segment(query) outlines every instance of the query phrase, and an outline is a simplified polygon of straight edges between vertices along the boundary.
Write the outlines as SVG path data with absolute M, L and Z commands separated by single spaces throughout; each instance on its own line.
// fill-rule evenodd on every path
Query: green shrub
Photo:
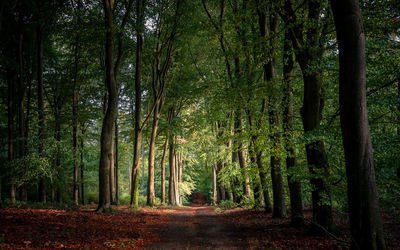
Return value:
M 223 200 L 225 201 L 221 201 L 219 204 L 220 207 L 227 208 L 233 208 L 238 206 L 238 204 L 233 201 L 229 200 Z
M 86 196 L 88 204 L 98 204 L 99 200 L 99 196 L 98 198 L 99 194 L 96 192 L 88 192 Z

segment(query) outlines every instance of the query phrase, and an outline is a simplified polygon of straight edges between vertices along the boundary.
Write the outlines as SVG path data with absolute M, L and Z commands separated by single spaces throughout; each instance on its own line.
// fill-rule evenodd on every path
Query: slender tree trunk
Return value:
M 115 144 L 114 142 L 115 148 L 115 155 L 114 153 L 115 159 L 115 203 L 118 204 L 119 204 L 119 157 L 118 140 L 119 136 L 118 123 L 118 117 L 115 122 Z
M 246 173 L 246 162 L 245 155 L 243 149 L 243 142 L 239 141 L 233 143 L 236 145 L 237 143 L 237 152 L 239 164 L 240 167 L 245 180 L 243 184 L 243 192 L 245 196 L 250 196 L 250 189 L 249 180 Z M 236 109 L 235 115 L 234 130 L 235 136 L 240 136 L 242 129 L 242 121 L 240 117 L 240 109 Z
M 55 121 L 54 138 L 58 145 L 57 144 L 57 149 L 55 163 L 55 168 L 58 173 L 60 172 L 61 168 L 61 154 L 60 150 L 61 136 L 61 123 L 60 119 L 62 106 L 58 104 L 60 103 L 55 102 L 56 107 L 55 114 Z M 51 192 L 51 201 L 54 202 L 54 199 L 61 195 L 61 189 L 62 188 L 58 187 L 56 192 L 55 193 L 54 186 L 52 183 Z M 58 178 L 61 184 L 62 179 L 61 181 L 60 175 Z
M 216 205 L 218 200 L 217 199 L 217 167 L 215 163 L 212 167 L 213 175 L 213 190 L 212 205 Z
M 320 41 L 325 35 L 321 33 L 318 25 L 310 25 L 304 33 L 301 23 L 296 20 L 297 16 L 294 10 L 294 0 L 286 0 L 284 4 L 284 10 L 281 14 L 290 32 L 289 32 L 296 55 L 296 59 L 299 64 L 302 71 L 304 86 L 304 92 L 303 105 L 301 112 L 304 131 L 309 132 L 313 131 L 319 127 L 322 118 L 323 100 L 321 95 L 322 87 L 322 80 L 321 59 L 323 55 L 323 51 L 319 45 Z M 314 175 L 318 172 L 319 176 L 311 178 L 313 211 L 313 218 L 315 222 L 329 231 L 333 231 L 335 227 L 333 223 L 332 212 L 330 201 L 330 192 L 329 188 L 326 184 L 327 178 L 329 178 L 329 166 L 324 144 L 322 140 L 318 140 L 306 145 L 307 160 L 310 173 Z M 320 12 L 322 8 L 320 1 L 313 0 L 307 2 L 308 12 L 308 19 L 312 22 L 319 23 L 321 16 Z M 315 227 L 316 230 L 321 231 L 319 227 Z M 302 34 L 307 33 L 306 38 Z
M 154 173 L 155 169 L 154 160 L 155 162 L 156 140 L 157 132 L 160 113 L 159 113 L 161 106 L 160 100 L 156 97 L 155 98 L 155 103 L 156 101 L 153 117 L 153 122 L 152 131 L 150 139 L 149 155 L 148 162 L 148 172 L 147 201 L 147 205 L 152 206 L 156 205 L 155 204 L 155 194 Z
M 142 60 L 143 38 L 143 26 L 144 0 L 136 0 L 137 25 L 137 38 L 136 36 L 137 44 L 136 54 L 135 89 L 135 127 L 134 150 L 133 168 L 132 175 L 131 206 L 138 207 L 139 189 L 139 180 L 140 158 L 141 134 L 141 103 L 141 76 Z
M 83 205 L 85 205 L 85 197 L 84 180 L 84 141 L 83 137 L 84 131 L 82 130 L 81 129 L 82 133 L 82 137 L 80 143 L 80 175 L 81 189 L 80 187 L 81 203 Z
M 283 180 L 281 172 L 281 160 L 279 156 L 272 149 L 271 154 L 270 162 L 271 168 L 271 175 L 273 191 L 273 217 L 278 218 L 283 218 L 286 214 L 283 183 Z M 272 80 L 276 78 L 276 56 L 274 56 L 277 44 L 275 36 L 276 36 L 278 27 L 278 14 L 273 14 L 270 18 L 270 28 L 271 34 L 265 34 L 272 36 L 271 41 L 271 53 L 272 57 L 264 68 L 264 78 L 267 83 L 273 84 Z M 273 91 L 269 99 L 271 104 L 269 107 L 269 119 L 271 130 L 271 139 L 273 142 L 273 148 L 277 148 L 280 141 L 280 136 L 278 127 L 280 122 L 279 111 L 279 102 L 278 95 L 276 87 L 272 87 Z
M 261 152 L 257 152 L 256 155 L 256 162 L 258 169 L 260 181 L 261 186 L 264 198 L 265 208 L 265 210 L 267 213 L 271 213 L 272 211 L 272 207 L 270 199 L 269 191 L 268 187 L 267 178 L 265 171 L 264 166 L 262 159 L 262 154 Z M 255 145 L 255 142 L 253 142 L 253 145 Z
M 292 141 L 293 127 L 293 82 L 291 74 L 293 73 L 295 64 L 293 52 L 290 52 L 292 48 L 288 32 L 286 30 L 284 41 L 283 67 L 284 97 L 283 129 L 284 131 L 284 140 L 287 153 L 286 162 L 286 167 L 289 172 L 287 176 L 290 196 L 291 212 L 291 225 L 296 226 L 304 225 L 302 198 L 301 183 L 298 181 L 293 179 L 291 172 L 296 163 L 294 148 Z
M 386 249 L 377 195 L 373 162 L 373 154 L 370 134 L 368 120 L 366 100 L 366 71 L 365 48 L 365 37 L 360 9 L 358 0 L 331 0 L 336 29 L 339 51 L 339 93 L 340 117 L 344 149 L 347 181 L 349 211 L 349 215 L 352 238 L 353 237 L 352 248 L 357 249 Z
M 79 97 L 79 93 L 77 89 L 78 87 L 79 61 L 79 37 L 77 34 L 75 41 L 74 64 L 74 78 L 73 101 L 73 105 L 72 109 L 73 113 L 73 160 L 74 164 L 73 175 L 73 199 L 76 205 L 80 204 L 79 203 L 78 184 L 78 126 L 78 111 Z
M 179 163 L 177 159 L 177 155 L 180 153 L 177 154 L 175 150 L 175 144 L 174 147 L 174 155 L 175 165 L 175 179 L 174 183 L 175 195 L 176 204 L 179 205 L 180 205 L 179 185 Z M 176 140 L 177 139 L 173 140 L 176 141 Z
M 102 212 L 106 209 L 110 207 L 110 166 L 112 158 L 113 130 L 114 123 L 117 111 L 117 90 L 114 72 L 113 61 L 114 63 L 114 45 L 113 28 L 114 30 L 113 16 L 114 0 L 103 0 L 104 11 L 105 15 L 106 41 L 105 47 L 106 53 L 105 61 L 106 65 L 106 80 L 105 78 L 108 94 L 108 103 L 106 113 L 103 122 L 100 142 L 101 144 L 101 150 L 99 168 L 99 204 L 97 210 L 98 212 Z
M 8 160 L 11 171 L 12 174 L 13 170 L 14 152 L 15 147 L 14 128 L 14 104 L 15 90 L 16 72 L 14 69 L 10 68 L 7 71 L 8 93 Z M 16 201 L 16 190 L 14 182 L 12 179 L 15 176 L 11 175 L 10 182 L 10 194 L 11 202 L 14 204 Z
M 163 204 L 167 203 L 165 201 L 165 160 L 167 152 L 168 146 L 168 136 L 166 136 L 166 139 L 164 145 L 163 153 L 161 161 L 161 203 Z
M 40 14 L 41 16 L 40 9 L 40 2 L 39 4 L 39 10 L 37 28 L 36 34 L 37 38 L 37 80 L 38 102 L 38 124 L 39 146 L 38 151 L 40 156 L 43 157 L 45 156 L 44 143 L 45 135 L 44 128 L 45 130 L 44 117 L 44 113 L 43 90 L 43 46 L 41 21 Z M 39 181 L 38 190 L 39 201 L 43 203 L 47 202 L 46 201 L 45 179 L 42 176 Z
M 333 231 L 334 229 L 332 210 L 330 202 L 330 190 L 326 183 L 326 182 L 329 177 L 329 166 L 324 144 L 322 140 L 320 140 L 306 144 L 307 159 L 310 173 L 314 175 L 318 172 L 324 176 L 322 177 L 311 177 L 312 192 L 313 218 L 319 225 L 325 228 L 329 231 Z M 319 125 L 322 117 L 321 94 L 321 81 L 320 76 L 315 73 L 312 74 L 304 73 L 303 77 L 305 86 L 302 113 L 304 131 L 309 132 L 315 130 Z M 329 198 L 328 203 L 326 202 L 326 198 Z M 317 227 L 316 230 L 320 231 Z
M 132 186 L 131 179 L 132 181 L 131 174 L 131 170 L 130 166 L 131 166 L 130 162 L 128 160 L 128 176 L 129 190 L 130 195 L 132 191 Z
M 27 138 L 25 136 L 25 111 L 24 104 L 26 97 L 26 86 L 23 82 L 24 71 L 23 64 L 23 37 L 22 30 L 19 37 L 18 56 L 19 71 L 18 84 L 18 106 L 19 140 L 19 154 L 21 158 L 25 156 L 27 148 L 26 143 Z M 25 184 L 22 184 L 20 191 L 20 197 L 22 201 L 27 201 L 27 196 Z M 20 22 L 22 22 L 22 18 L 20 16 Z
M 169 204 L 172 205 L 177 205 L 176 194 L 176 176 L 175 169 L 176 171 L 175 164 L 175 154 L 174 141 L 174 137 L 175 136 L 171 135 L 170 136 L 169 142 L 170 140 L 169 147 L 169 166 L 170 170 L 169 185 Z
M 112 155 L 111 153 L 110 162 L 110 172 L 109 176 L 110 180 L 110 200 L 111 204 L 115 204 L 115 154 L 114 156 L 115 150 L 114 151 L 115 144 L 115 140 L 114 136 L 115 132 L 115 125 L 114 127 L 115 122 L 113 122 L 113 132 L 111 149 Z

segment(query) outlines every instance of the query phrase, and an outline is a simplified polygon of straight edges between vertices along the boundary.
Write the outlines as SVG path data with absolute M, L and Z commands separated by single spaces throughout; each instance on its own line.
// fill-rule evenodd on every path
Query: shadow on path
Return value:
M 174 210 L 169 214 L 171 221 L 165 229 L 161 229 L 160 236 L 160 242 L 155 243 L 147 247 L 149 249 L 242 249 L 247 247 L 246 241 L 240 237 L 240 233 L 236 227 L 232 224 L 222 220 L 222 218 L 214 212 L 213 208 L 209 207 L 201 206 L 192 207 L 192 206 Z

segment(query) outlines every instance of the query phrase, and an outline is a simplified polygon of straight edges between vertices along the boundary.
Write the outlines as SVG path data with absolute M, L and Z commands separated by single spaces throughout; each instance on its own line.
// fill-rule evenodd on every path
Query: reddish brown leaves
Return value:
M 149 228 L 167 223 L 168 218 L 148 212 L 126 212 L 122 211 L 114 214 L 98 214 L 92 211 L 71 211 L 47 209 L 0 209 L 0 249 L 9 248 L 90 248 L 138 248 L 150 242 L 158 241 L 157 231 Z

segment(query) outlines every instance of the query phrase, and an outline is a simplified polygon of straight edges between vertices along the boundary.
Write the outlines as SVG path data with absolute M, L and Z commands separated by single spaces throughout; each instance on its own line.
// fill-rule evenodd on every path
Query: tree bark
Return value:
M 217 167 L 215 164 L 212 166 L 213 180 L 213 188 L 212 205 L 214 205 L 214 207 L 217 203 Z
M 142 60 L 143 38 L 144 27 L 143 26 L 144 4 L 144 0 L 136 0 L 137 25 L 137 32 L 136 39 L 137 41 L 136 48 L 135 83 L 135 127 L 134 150 L 133 168 L 132 175 L 131 206 L 135 207 L 139 206 L 138 202 L 139 194 L 139 180 L 140 158 L 141 134 L 141 95 L 142 94 L 141 87 L 141 76 Z
M 84 132 L 83 128 L 82 131 L 82 135 L 80 143 L 80 175 L 81 189 L 80 187 L 81 203 L 83 205 L 85 205 L 85 196 L 84 179 L 84 140 L 83 138 Z
M 7 70 L 8 93 L 8 161 L 11 174 L 13 171 L 14 151 L 15 147 L 14 128 L 14 110 L 15 84 L 17 72 L 12 68 L 11 64 Z M 16 202 L 16 190 L 14 182 L 11 178 L 15 177 L 11 175 L 10 182 L 10 195 L 12 205 Z
M 118 117 L 115 122 L 115 135 L 114 137 L 115 141 L 114 146 L 115 144 L 115 149 L 114 153 L 115 159 L 114 164 L 115 162 L 115 203 L 118 204 L 119 204 L 119 156 L 118 141 L 119 136 L 118 121 Z
M 114 136 L 115 132 L 115 122 L 113 122 L 113 134 L 112 138 L 111 151 L 112 153 L 110 159 L 110 172 L 109 176 L 110 180 L 110 202 L 111 204 L 115 204 L 115 148 L 115 140 Z
M 293 80 L 291 74 L 293 73 L 295 64 L 293 52 L 290 52 L 292 48 L 289 36 L 287 29 L 285 32 L 283 62 L 284 103 L 283 122 L 283 126 L 285 147 L 287 152 L 286 163 L 286 167 L 289 172 L 287 176 L 290 197 L 291 211 L 291 225 L 296 226 L 304 225 L 304 223 L 301 184 L 299 181 L 293 180 L 292 175 L 290 172 L 296 164 L 294 146 L 292 142 L 293 126 Z
M 264 207 L 265 212 L 270 213 L 272 212 L 272 207 L 270 199 L 269 191 L 268 187 L 267 178 L 265 171 L 264 166 L 262 159 L 262 153 L 260 152 L 256 152 L 256 164 L 257 164 L 260 181 L 260 183 L 262 190 L 264 199 L 264 203 L 265 209 Z M 256 147 L 255 144 L 255 142 L 253 142 L 253 146 Z
M 164 145 L 163 153 L 161 161 L 161 203 L 163 204 L 167 203 L 165 201 L 165 160 L 167 152 L 168 146 L 168 136 L 166 136 L 166 139 Z
M 113 18 L 114 0 L 103 0 L 103 4 L 105 16 L 106 42 L 105 46 L 106 54 L 105 60 L 106 68 L 106 79 L 105 79 L 108 95 L 108 103 L 104 119 L 103 120 L 100 144 L 101 142 L 101 150 L 99 168 L 99 204 L 97 210 L 98 212 L 102 212 L 106 209 L 110 207 L 110 167 L 112 155 L 113 133 L 113 128 L 117 110 L 117 91 L 114 68 L 114 40 L 113 31 L 114 27 Z
M 39 142 L 39 146 L 38 151 L 41 158 L 45 156 L 44 144 L 45 134 L 44 113 L 43 90 L 43 51 L 42 28 L 41 19 L 40 2 L 39 4 L 37 27 L 36 33 L 37 39 L 37 81 L 38 103 L 38 128 Z M 46 201 L 46 196 L 45 181 L 42 176 L 39 181 L 38 190 L 38 197 L 40 202 L 45 203 Z
M 147 201 L 147 205 L 150 206 L 154 206 L 155 204 L 155 190 L 154 175 L 155 167 L 154 163 L 155 159 L 155 153 L 156 141 L 160 112 L 162 104 L 160 100 L 155 95 L 155 103 L 156 101 L 153 117 L 152 134 L 151 132 L 150 142 L 148 164 L 148 172 Z
M 250 195 L 250 191 L 249 178 L 247 177 L 246 170 L 246 161 L 244 152 L 243 147 L 243 142 L 236 140 L 234 143 L 238 157 L 239 165 L 241 169 L 242 175 L 244 176 L 243 191 L 244 195 L 249 197 Z M 235 113 L 234 132 L 235 136 L 240 136 L 240 135 L 242 131 L 242 120 L 240 116 L 240 109 L 238 108 Z
M 72 113 L 73 117 L 73 160 L 74 164 L 73 175 L 73 199 L 76 205 L 80 204 L 79 203 L 78 182 L 78 119 L 78 111 L 79 97 L 79 93 L 77 89 L 78 87 L 79 61 L 79 36 L 77 35 L 75 39 L 74 65 L 74 75 L 73 98 Z
M 25 156 L 27 149 L 26 142 L 27 138 L 25 136 L 25 111 L 24 104 L 26 97 L 26 86 L 23 79 L 24 75 L 23 58 L 23 41 L 22 27 L 21 28 L 19 37 L 18 54 L 19 73 L 18 80 L 18 119 L 19 127 L 18 125 L 19 131 L 19 155 L 21 158 Z M 27 194 L 25 184 L 22 184 L 20 191 L 20 200 L 27 202 Z M 22 17 L 20 17 L 20 26 L 22 26 L 22 21 Z
M 352 248 L 357 249 L 386 249 L 379 206 L 376 189 L 372 147 L 368 121 L 366 98 L 366 70 L 365 47 L 365 38 L 359 4 L 358 0 L 332 0 L 331 2 L 336 29 L 339 51 L 339 94 L 340 116 L 342 135 L 345 157 L 350 225 L 353 240 L 352 244 Z
M 172 205 L 178 205 L 178 202 L 176 198 L 177 193 L 176 192 L 176 181 L 177 183 L 176 176 L 175 157 L 174 138 L 173 134 L 172 136 L 171 134 L 170 137 L 169 142 L 170 140 L 169 147 L 169 166 L 170 170 L 169 185 L 169 204 Z
M 305 41 L 303 34 L 303 26 L 297 21 L 297 17 L 294 8 L 294 0 L 286 0 L 281 15 L 288 28 L 293 47 L 295 49 L 296 57 L 302 71 L 304 86 L 304 92 L 303 105 L 301 112 L 304 131 L 309 132 L 316 130 L 319 126 L 322 118 L 323 100 L 321 95 L 322 87 L 322 83 L 321 79 L 322 75 L 321 62 L 323 51 L 320 46 L 320 42 L 324 35 L 317 25 L 311 25 L 307 27 Z M 313 219 L 321 226 L 329 231 L 333 231 L 335 227 L 333 222 L 332 211 L 330 201 L 330 191 L 326 183 L 327 178 L 329 178 L 329 166 L 324 144 L 322 140 L 318 140 L 306 145 L 307 160 L 310 172 L 313 176 L 318 172 L 318 176 L 311 177 L 313 212 Z M 316 0 L 307 1 L 308 15 L 308 20 L 319 24 L 321 16 L 321 2 Z M 314 228 L 318 231 L 322 231 L 317 227 Z

